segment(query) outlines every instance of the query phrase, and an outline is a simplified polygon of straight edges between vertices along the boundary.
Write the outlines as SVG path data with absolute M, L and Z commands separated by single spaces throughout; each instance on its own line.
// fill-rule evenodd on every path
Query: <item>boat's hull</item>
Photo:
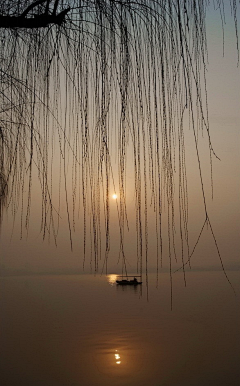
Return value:
M 125 285 L 123 286 L 128 285 L 134 286 L 142 284 L 142 282 L 139 282 L 125 281 L 126 280 L 122 281 L 117 280 L 116 283 L 119 285 Z

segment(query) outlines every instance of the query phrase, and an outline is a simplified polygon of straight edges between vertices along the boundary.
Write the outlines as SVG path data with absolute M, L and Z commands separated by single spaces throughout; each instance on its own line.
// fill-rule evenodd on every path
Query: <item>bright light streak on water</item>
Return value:
M 118 276 L 115 274 L 109 274 L 111 275 L 107 275 L 107 277 L 109 284 L 113 285 L 114 283 L 115 285 Z

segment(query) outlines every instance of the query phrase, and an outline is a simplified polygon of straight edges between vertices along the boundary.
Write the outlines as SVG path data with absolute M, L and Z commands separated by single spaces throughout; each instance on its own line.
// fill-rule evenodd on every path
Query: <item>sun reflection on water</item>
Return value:
M 111 274 L 107 275 L 107 277 L 108 283 L 112 285 L 115 284 L 117 279 L 118 275 L 114 274 Z
M 115 350 L 116 354 L 115 352 L 116 365 L 117 363 L 118 365 L 122 363 L 121 362 L 119 359 L 121 358 L 119 354 L 118 355 L 118 350 Z

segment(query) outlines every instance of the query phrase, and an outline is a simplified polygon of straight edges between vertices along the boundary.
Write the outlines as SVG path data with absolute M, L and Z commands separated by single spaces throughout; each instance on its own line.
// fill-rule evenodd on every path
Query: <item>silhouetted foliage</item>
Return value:
M 14 213 L 20 208 L 23 214 L 22 197 L 24 190 L 29 190 L 24 226 L 28 227 L 31 203 L 31 193 L 34 169 L 37 173 L 42 191 L 42 229 L 44 237 L 49 232 L 56 236 L 55 218 L 59 209 L 54 208 L 52 200 L 52 165 L 55 144 L 59 142 L 59 163 L 65 183 L 66 205 L 68 214 L 70 241 L 74 225 L 75 207 L 80 195 L 82 201 L 84 230 L 84 254 L 86 250 L 87 211 L 90 212 L 90 224 L 96 267 L 101 247 L 101 215 L 104 219 L 106 264 L 110 247 L 109 232 L 109 189 L 118 183 L 120 195 L 118 204 L 120 237 L 120 251 L 124 261 L 124 233 L 127 226 L 126 183 L 127 154 L 129 146 L 133 157 L 135 185 L 136 223 L 139 268 L 142 272 L 143 254 L 147 260 L 148 240 L 148 206 L 150 201 L 154 207 L 156 219 L 157 255 L 162 257 L 162 218 L 164 205 L 167 215 L 170 270 L 172 257 L 175 253 L 175 217 L 178 212 L 181 241 L 182 268 L 191 258 L 188 239 L 188 208 L 187 175 L 185 157 L 185 131 L 191 128 L 194 138 L 206 218 L 203 226 L 210 224 L 201 172 L 198 144 L 198 131 L 207 133 L 210 165 L 215 155 L 211 141 L 208 121 L 205 72 L 207 61 L 207 47 L 205 23 L 209 0 L 158 0 L 154 1 L 78 0 L 37 0 L 0 1 L 0 80 L 1 84 L 0 179 L 0 206 L 11 207 Z M 69 207 L 69 190 L 67 186 L 67 161 L 69 152 L 72 154 L 72 216 Z M 118 163 L 118 182 L 114 178 L 112 168 L 112 156 L 115 140 Z M 237 35 L 237 0 L 231 0 L 231 6 Z M 216 7 L 224 16 L 224 1 L 216 0 Z M 189 128 L 184 125 L 184 116 L 188 117 Z

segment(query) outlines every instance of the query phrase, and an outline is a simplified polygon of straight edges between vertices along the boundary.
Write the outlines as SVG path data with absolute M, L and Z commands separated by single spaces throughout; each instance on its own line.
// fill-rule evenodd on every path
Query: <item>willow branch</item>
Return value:
M 70 7 L 57 14 L 44 14 L 38 15 L 32 18 L 28 18 L 20 16 L 1 16 L 0 14 L 0 28 L 30 28 L 32 29 L 45 27 L 49 25 L 50 24 L 60 25 L 65 22 L 65 18 L 67 14 L 70 10 Z

